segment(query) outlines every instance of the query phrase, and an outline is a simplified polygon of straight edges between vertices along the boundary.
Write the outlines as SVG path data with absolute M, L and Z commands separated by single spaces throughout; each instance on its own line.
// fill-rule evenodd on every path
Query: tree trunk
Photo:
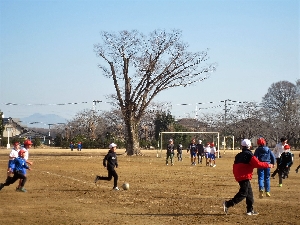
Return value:
M 126 123 L 127 134 L 126 151 L 127 155 L 135 155 L 133 154 L 139 155 L 140 153 L 139 143 L 138 132 L 138 125 L 134 120 L 130 120 L 129 123 Z

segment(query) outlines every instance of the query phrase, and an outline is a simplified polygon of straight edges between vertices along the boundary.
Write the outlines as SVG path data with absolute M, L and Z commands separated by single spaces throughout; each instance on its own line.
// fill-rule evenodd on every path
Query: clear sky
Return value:
M 116 31 L 136 29 L 146 34 L 156 29 L 180 29 L 183 33 L 183 40 L 190 44 L 190 51 L 201 51 L 209 48 L 210 62 L 218 63 L 217 71 L 208 79 L 191 87 L 182 87 L 163 92 L 154 100 L 158 102 L 171 102 L 172 107 L 171 111 L 177 118 L 194 116 L 196 103 L 216 102 L 199 106 L 206 109 L 201 109 L 198 114 L 221 111 L 223 107 L 215 108 L 222 100 L 229 99 L 239 101 L 253 101 L 260 102 L 272 83 L 284 80 L 294 83 L 300 78 L 299 35 L 299 20 L 300 4 L 298 0 L 152 0 L 36 0 L 0 0 L 0 110 L 4 112 L 5 117 L 22 118 L 36 113 L 47 114 L 56 114 L 70 120 L 75 114 L 83 109 L 92 108 L 92 100 L 108 101 L 105 96 L 115 92 L 111 80 L 103 77 L 97 66 L 99 61 L 93 50 L 93 45 L 100 42 L 100 31 Z M 111 106 L 107 103 L 99 103 L 96 110 L 109 110 Z M 12 102 L 18 105 L 5 105 Z M 180 104 L 192 104 L 186 106 Z

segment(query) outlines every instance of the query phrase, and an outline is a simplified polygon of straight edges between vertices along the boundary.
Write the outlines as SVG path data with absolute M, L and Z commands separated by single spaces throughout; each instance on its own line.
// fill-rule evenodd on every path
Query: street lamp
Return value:
M 50 139 L 51 134 L 50 133 L 51 125 L 55 125 L 53 124 L 48 124 L 49 128 L 49 134 L 48 132 L 49 139 L 48 144 L 49 142 L 49 147 L 51 142 Z
M 10 123 L 11 125 L 11 118 L 8 118 L 8 123 L 9 127 L 6 128 L 8 137 L 7 149 L 10 149 L 10 142 L 9 137 L 9 133 L 11 130 Z

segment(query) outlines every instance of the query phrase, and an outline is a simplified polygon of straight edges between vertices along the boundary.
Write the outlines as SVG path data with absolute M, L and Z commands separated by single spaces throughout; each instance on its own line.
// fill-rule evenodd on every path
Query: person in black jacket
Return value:
M 94 182 L 96 183 L 98 180 L 105 180 L 110 181 L 114 176 L 114 185 L 113 190 L 119 190 L 117 183 L 118 181 L 118 175 L 116 171 L 115 172 L 115 168 L 118 168 L 118 165 L 116 153 L 115 153 L 117 146 L 115 143 L 111 143 L 109 146 L 110 149 L 106 156 L 104 157 L 103 161 L 103 165 L 108 171 L 108 175 L 107 177 L 99 176 L 97 175 Z
M 290 168 L 293 164 L 293 157 L 290 151 L 290 147 L 287 143 L 284 147 L 284 152 L 281 154 L 278 166 L 279 170 L 279 187 L 282 187 L 282 179 L 288 178 L 288 176 Z
M 202 164 L 202 160 L 204 157 L 204 148 L 202 144 L 202 142 L 200 139 L 197 145 L 197 152 L 198 164 Z

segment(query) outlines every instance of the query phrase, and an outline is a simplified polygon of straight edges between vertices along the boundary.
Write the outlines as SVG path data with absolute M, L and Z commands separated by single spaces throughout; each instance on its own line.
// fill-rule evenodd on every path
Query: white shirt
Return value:
M 30 149 L 23 148 L 22 150 L 26 151 L 25 152 L 24 159 L 27 161 L 29 157 L 29 151 L 28 150 Z
M 210 146 L 208 146 L 204 148 L 204 152 L 206 153 L 210 153 L 211 151 L 211 150 Z
M 275 149 L 274 147 L 273 152 L 275 156 L 275 158 L 280 158 L 281 155 L 284 151 L 284 145 L 286 144 L 282 145 L 281 141 L 280 143 L 276 144 Z
M 18 150 L 17 148 L 17 150 L 13 148 L 10 153 L 9 156 L 9 160 L 12 160 L 18 157 L 19 148 Z
M 210 149 L 210 153 L 213 154 L 217 153 L 216 152 L 216 148 L 215 147 L 211 147 Z

